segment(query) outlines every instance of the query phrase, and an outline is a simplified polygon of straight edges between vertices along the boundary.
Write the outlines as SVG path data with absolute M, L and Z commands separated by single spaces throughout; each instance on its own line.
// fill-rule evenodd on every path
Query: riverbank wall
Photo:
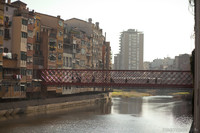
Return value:
M 79 110 L 84 108 L 88 108 L 92 106 L 95 106 L 102 103 L 107 103 L 111 102 L 111 96 L 109 92 L 104 92 L 106 93 L 94 94 L 89 94 L 81 95 L 75 96 L 77 95 L 64 97 L 54 98 L 42 99 L 32 100 L 20 101 L 16 102 L 12 102 L 0 103 L 0 119 L 4 117 L 8 117 L 10 116 L 24 114 L 28 115 L 44 113 L 48 113 L 54 111 L 63 109 L 66 111 L 72 111 Z

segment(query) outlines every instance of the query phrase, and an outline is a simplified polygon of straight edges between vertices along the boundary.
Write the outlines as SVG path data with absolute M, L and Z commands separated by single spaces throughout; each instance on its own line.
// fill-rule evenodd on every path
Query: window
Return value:
M 8 22 L 9 21 L 9 17 L 7 16 L 5 16 L 5 22 Z
M 88 47 L 90 47 L 90 43 L 88 41 L 87 46 Z
M 27 70 L 26 74 L 27 72 L 27 76 L 31 76 L 32 74 L 32 70 L 28 69 L 30 70 Z
M 14 89 L 15 93 L 16 91 L 20 91 L 20 87 L 16 85 L 15 84 Z
M 56 40 L 54 39 L 50 39 L 49 41 L 49 45 L 52 46 L 56 46 Z
M 62 59 L 62 55 L 60 54 L 58 54 L 58 60 L 61 60 Z
M 35 51 L 40 51 L 40 46 L 41 45 L 37 44 L 35 46 Z
M 57 49 L 54 47 L 50 46 L 49 49 L 51 51 L 55 51 Z
M 52 51 L 56 50 L 56 40 L 54 39 L 50 39 L 49 42 L 49 50 Z
M 25 91 L 25 85 L 21 85 L 20 88 L 21 86 L 21 91 Z
M 28 23 L 29 24 L 33 24 L 34 20 L 31 18 L 29 18 Z
M 8 11 L 8 7 L 6 7 L 6 11 Z
M 62 67 L 63 66 L 59 65 L 58 64 L 57 69 L 62 69 Z
M 0 29 L 0 36 L 3 36 L 3 31 L 4 30 Z
M 28 37 L 33 38 L 33 32 L 29 30 L 28 31 Z
M 62 43 L 61 42 L 58 44 L 58 48 L 61 49 L 62 47 Z
M 9 29 L 5 29 L 4 32 L 4 38 L 9 39 L 10 38 Z
M 59 31 L 59 36 L 62 36 L 63 34 L 63 32 L 61 31 Z
M 25 32 L 21 32 L 21 37 L 23 38 L 27 38 L 27 33 Z
M 76 45 L 74 43 L 73 45 L 73 49 L 76 49 Z
M 69 63 L 69 67 L 72 67 L 72 58 L 70 58 Z
M 39 26 L 39 20 L 37 20 L 37 26 Z
M 20 71 L 21 75 L 27 76 L 26 75 L 26 69 L 25 68 L 21 68 Z
M 85 53 L 85 49 L 82 48 L 81 50 L 81 54 L 84 55 Z
M 55 61 L 56 59 L 56 58 L 55 54 L 50 54 L 49 57 L 50 61 Z
M 79 61 L 76 61 L 76 64 L 79 65 Z
M 0 72 L 4 71 L 3 70 L 3 67 L 1 65 L 0 67 Z
M 81 44 L 84 45 L 85 43 L 84 39 L 83 41 L 82 39 Z
M 66 66 L 68 67 L 69 66 L 68 63 L 68 57 L 66 57 Z
M 39 41 L 39 31 L 38 33 L 37 31 L 36 36 L 37 41 Z
M 63 57 L 63 66 L 65 66 L 65 57 Z
M 81 60 L 80 63 L 81 66 L 85 66 L 85 61 L 83 60 Z
M 1 46 L 0 51 L 0 53 L 3 53 L 3 48 Z
M 27 60 L 27 56 L 25 51 L 24 53 L 22 50 L 21 55 L 21 60 L 27 61 L 25 60 Z
M 33 45 L 29 43 L 27 45 L 27 50 L 33 50 Z
M 28 21 L 24 19 L 22 19 L 22 24 L 27 26 L 28 25 Z
M 61 26 L 63 26 L 63 23 L 60 19 L 59 24 Z
M 27 62 L 29 63 L 33 62 L 33 58 L 31 56 L 27 56 Z

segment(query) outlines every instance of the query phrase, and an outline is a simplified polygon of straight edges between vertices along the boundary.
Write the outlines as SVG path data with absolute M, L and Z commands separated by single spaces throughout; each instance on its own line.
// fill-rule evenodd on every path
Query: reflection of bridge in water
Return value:
M 94 87 L 142 87 L 149 88 L 147 87 L 169 88 L 193 88 L 193 79 L 190 71 L 179 71 L 157 70 L 101 70 L 71 69 L 44 69 L 40 71 L 40 76 L 43 85 L 64 86 L 78 86 L 87 87 L 87 86 Z

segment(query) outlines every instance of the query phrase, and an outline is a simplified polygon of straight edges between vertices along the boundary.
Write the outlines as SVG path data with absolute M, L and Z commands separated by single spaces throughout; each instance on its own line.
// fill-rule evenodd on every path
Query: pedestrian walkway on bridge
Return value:
M 193 80 L 192 75 L 190 71 L 178 71 L 156 70 L 94 70 L 88 69 L 90 70 L 82 69 L 44 69 L 40 71 L 40 76 L 43 85 L 52 86 L 80 86 L 85 87 L 89 86 L 94 87 L 146 87 L 173 88 L 193 88 Z

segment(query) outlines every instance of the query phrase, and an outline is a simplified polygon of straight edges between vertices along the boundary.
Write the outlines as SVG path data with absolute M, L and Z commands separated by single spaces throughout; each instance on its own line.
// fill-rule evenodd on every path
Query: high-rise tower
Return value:
M 120 64 L 118 69 L 127 70 L 142 70 L 143 68 L 143 39 L 144 35 L 143 33 L 138 31 L 134 29 L 130 29 L 126 31 L 124 31 L 122 32 L 120 38 L 120 55 L 119 60 L 120 58 Z

